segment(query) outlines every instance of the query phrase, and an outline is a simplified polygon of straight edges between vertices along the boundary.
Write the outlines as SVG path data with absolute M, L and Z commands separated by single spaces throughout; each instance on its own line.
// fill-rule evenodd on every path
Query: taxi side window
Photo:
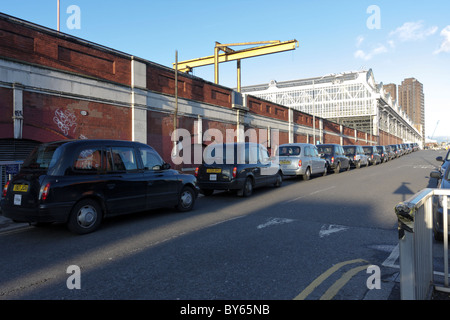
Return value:
M 147 148 L 141 148 L 140 151 L 141 158 L 144 166 L 144 170 L 152 170 L 157 171 L 162 169 L 164 162 L 160 156 L 155 152 L 151 149 Z
M 112 147 L 111 151 L 113 166 L 113 171 L 128 171 L 137 170 L 138 166 L 135 155 L 134 148 L 130 147 Z
M 306 147 L 305 148 L 305 156 L 307 157 L 311 157 L 312 155 L 310 149 L 310 147 L 308 146 Z
M 102 164 L 102 155 L 103 153 L 101 149 L 97 148 L 90 148 L 86 149 L 82 149 L 76 157 L 73 167 L 74 170 L 80 173 L 97 173 L 102 171 L 104 167 Z

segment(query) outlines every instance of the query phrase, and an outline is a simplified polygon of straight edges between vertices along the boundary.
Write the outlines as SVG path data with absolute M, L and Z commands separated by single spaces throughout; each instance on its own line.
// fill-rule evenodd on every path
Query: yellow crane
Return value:
M 271 41 L 249 42 L 239 43 L 223 44 L 216 42 L 214 50 L 214 55 L 201 58 L 193 59 L 174 63 L 173 65 L 174 69 L 183 72 L 190 72 L 193 68 L 203 66 L 214 64 L 214 80 L 217 85 L 219 82 L 219 63 L 233 61 L 237 61 L 237 81 L 238 83 L 237 88 L 240 93 L 241 89 L 241 59 L 243 59 L 276 53 L 285 51 L 294 50 L 298 47 L 298 42 L 296 39 L 282 42 L 278 40 Z M 240 50 L 234 50 L 229 47 L 236 46 L 246 46 L 259 45 L 262 44 L 261 46 L 252 47 Z M 223 50 L 223 54 L 219 52 Z

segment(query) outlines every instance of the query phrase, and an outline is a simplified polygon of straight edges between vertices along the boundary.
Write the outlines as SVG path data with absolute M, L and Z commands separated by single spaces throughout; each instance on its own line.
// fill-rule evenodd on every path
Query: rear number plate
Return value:
M 206 172 L 209 173 L 221 173 L 221 169 L 220 168 L 218 169 L 207 169 Z
M 18 184 L 16 184 L 15 186 L 14 184 L 13 191 L 18 192 L 27 192 L 28 190 L 28 185 Z
M 15 194 L 14 197 L 14 205 L 16 205 L 20 206 L 21 204 L 22 199 L 22 195 L 20 194 Z
M 291 163 L 291 161 L 285 160 L 281 160 L 279 163 L 282 165 L 290 165 Z

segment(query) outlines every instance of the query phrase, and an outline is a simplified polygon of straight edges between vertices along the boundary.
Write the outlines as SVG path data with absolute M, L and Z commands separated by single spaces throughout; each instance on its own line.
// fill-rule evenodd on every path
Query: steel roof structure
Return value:
M 247 94 L 322 118 L 379 136 L 379 129 L 409 142 L 422 142 L 423 138 L 421 133 L 415 127 L 411 120 L 398 104 L 383 90 L 383 83 L 376 83 L 371 69 L 367 70 L 347 72 L 339 74 L 331 74 L 318 77 L 290 81 L 278 82 L 273 80 L 267 84 L 241 87 L 242 94 Z

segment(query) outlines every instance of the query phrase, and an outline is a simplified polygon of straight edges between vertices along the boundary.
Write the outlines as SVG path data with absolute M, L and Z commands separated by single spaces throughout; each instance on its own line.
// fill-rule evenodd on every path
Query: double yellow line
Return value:
M 341 268 L 347 265 L 357 263 L 367 263 L 367 261 L 362 259 L 353 260 L 342 262 L 335 265 L 322 274 L 317 278 L 297 296 L 293 300 L 303 300 L 307 298 L 319 285 L 334 273 Z M 357 267 L 356 267 L 346 272 L 321 296 L 320 300 L 331 300 L 348 281 L 355 275 L 361 271 L 366 269 L 371 265 L 369 264 Z

